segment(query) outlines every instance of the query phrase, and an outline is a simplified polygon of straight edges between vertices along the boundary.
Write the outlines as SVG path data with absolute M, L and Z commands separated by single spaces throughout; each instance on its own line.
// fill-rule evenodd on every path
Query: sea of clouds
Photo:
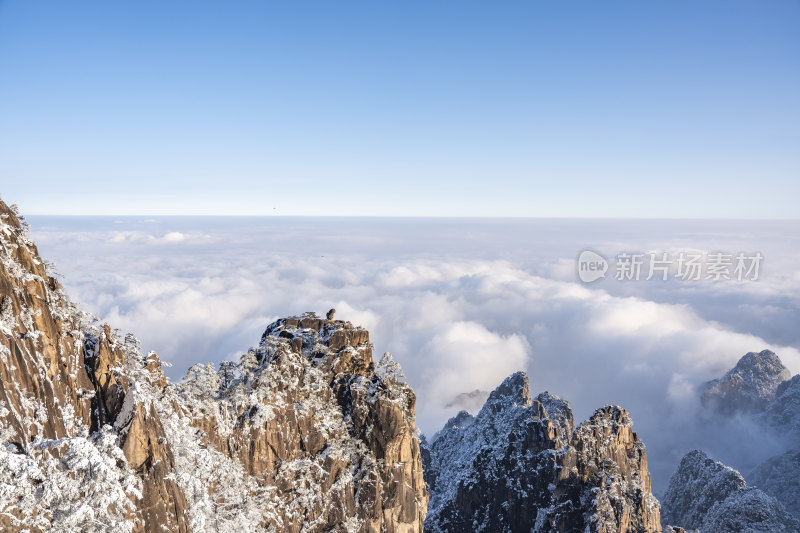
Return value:
M 493 390 L 510 372 L 527 369 L 534 393 L 546 390 L 570 400 L 579 421 L 604 404 L 621 404 L 633 414 L 636 430 L 646 443 L 655 491 L 662 491 L 682 454 L 698 447 L 743 469 L 782 449 L 785 445 L 743 418 L 708 424 L 697 399 L 697 386 L 728 371 L 745 352 L 773 349 L 794 374 L 800 367 L 800 221 L 746 221 L 605 220 L 227 217 L 35 217 L 28 217 L 42 256 L 55 264 L 72 299 L 123 332 L 132 331 L 142 340 L 144 349 L 156 351 L 171 364 L 170 377 L 178 381 L 192 363 L 235 359 L 258 341 L 267 323 L 281 316 L 337 308 L 337 317 L 368 327 L 377 354 L 390 350 L 418 395 L 417 423 L 429 436 L 462 407 L 475 408 L 476 400 L 457 401 L 460 394 Z M 587 247 L 612 260 L 619 252 L 760 252 L 764 257 L 758 281 L 615 280 L 613 262 L 606 278 L 586 285 L 576 277 L 576 257 Z

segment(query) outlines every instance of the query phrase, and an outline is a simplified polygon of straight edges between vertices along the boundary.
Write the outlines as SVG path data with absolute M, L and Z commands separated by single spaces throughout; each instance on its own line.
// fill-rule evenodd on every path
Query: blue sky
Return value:
M 33 2 L 0 0 L 0 194 L 30 214 L 216 214 L 796 218 L 800 181 L 800 5 L 795 2 L 295 2 Z

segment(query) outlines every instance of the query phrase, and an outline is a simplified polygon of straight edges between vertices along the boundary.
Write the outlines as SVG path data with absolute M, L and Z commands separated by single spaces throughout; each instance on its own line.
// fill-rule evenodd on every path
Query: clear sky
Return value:
M 800 193 L 800 1 L 639 2 L 355 2 L 53 1 L 0 0 L 0 195 L 30 214 L 207 214 L 718 217 L 797 218 Z

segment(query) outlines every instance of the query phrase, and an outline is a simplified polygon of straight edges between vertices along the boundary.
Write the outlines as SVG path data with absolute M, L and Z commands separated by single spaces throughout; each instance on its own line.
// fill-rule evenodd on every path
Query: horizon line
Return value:
M 285 214 L 206 214 L 202 213 L 180 214 L 154 214 L 150 213 L 134 214 L 113 214 L 97 213 L 89 214 L 67 213 L 30 213 L 21 215 L 25 217 L 65 217 L 76 218 L 80 217 L 127 218 L 144 218 L 165 217 L 178 218 L 182 217 L 207 218 L 332 218 L 351 219 L 355 218 L 406 219 L 482 219 L 505 220 L 644 220 L 719 221 L 764 221 L 785 222 L 800 221 L 800 217 L 701 217 L 689 216 L 685 217 L 667 216 L 562 216 L 533 215 L 527 216 L 501 215 L 373 215 L 367 214 L 363 215 L 353 214 L 343 215 L 325 214 L 321 215 Z

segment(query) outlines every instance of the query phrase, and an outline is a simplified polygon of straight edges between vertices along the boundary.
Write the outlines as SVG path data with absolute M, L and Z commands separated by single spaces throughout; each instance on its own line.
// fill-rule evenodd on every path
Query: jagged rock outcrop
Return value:
M 748 487 L 743 477 L 735 470 L 719 462 L 708 458 L 705 453 L 695 450 L 685 455 L 672 478 L 668 489 L 662 501 L 662 514 L 664 524 L 676 525 L 688 529 L 698 529 L 704 533 L 719 533 L 735 531 L 758 531 L 779 533 L 800 532 L 800 523 L 773 497 L 756 488 Z
M 375 368 L 367 331 L 342 321 L 327 321 L 308 314 L 278 320 L 268 327 L 259 346 L 245 355 L 239 365 L 224 364 L 219 372 L 212 366 L 195 365 L 187 380 L 177 386 L 180 417 L 202 431 L 201 443 L 239 462 L 257 485 L 276 488 L 269 498 L 273 505 L 268 522 L 280 531 L 326 531 L 349 528 L 356 531 L 421 532 L 428 498 L 422 475 L 422 465 L 414 421 L 415 397 L 388 353 Z M 200 468 L 188 457 L 188 469 Z M 214 472 L 208 472 L 209 481 L 214 479 Z
M 164 441 L 158 413 L 136 402 L 137 395 L 130 386 L 149 387 L 151 376 L 131 339 L 117 339 L 72 304 L 38 255 L 35 245 L 27 238 L 25 224 L 13 210 L 0 201 L 0 366 L 0 431 L 1 441 L 0 524 L 4 531 L 46 531 L 56 526 L 63 531 L 99 530 L 146 531 L 148 521 L 161 523 L 170 531 L 189 531 L 183 519 L 187 505 L 180 490 L 165 474 L 172 469 L 171 456 L 161 445 L 143 449 L 144 443 Z M 147 440 L 140 440 L 146 427 Z
M 539 402 L 534 402 L 530 396 L 527 375 L 518 373 L 508 378 L 490 395 L 477 417 L 463 411 L 449 421 L 432 441 L 429 450 L 431 457 L 430 466 L 425 472 L 431 496 L 426 531 L 497 531 L 530 529 L 540 508 L 549 501 L 551 477 L 538 474 L 554 470 L 557 431 Z
M 169 384 L 154 353 L 143 355 L 134 336 L 121 337 L 72 304 L 40 258 L 17 213 L 0 202 L 0 531 L 63 532 L 315 531 L 420 532 L 428 505 L 414 420 L 415 396 L 388 355 L 375 367 L 368 332 L 346 322 L 323 319 L 311 314 L 279 320 L 268 327 L 258 347 L 245 354 L 239 363 L 194 366 L 185 382 Z
M 791 374 L 775 353 L 769 350 L 764 350 L 760 353 L 750 352 L 746 354 L 739 360 L 734 368 L 729 371 L 721 378 L 708 382 L 704 385 L 701 397 L 703 403 L 721 414 L 745 413 L 753 413 L 763 410 L 774 397 L 777 390 L 781 383 L 791 378 Z
M 598 410 L 590 420 L 574 429 L 572 413 L 568 403 L 547 393 L 531 399 L 527 375 L 520 372 L 509 377 L 494 391 L 476 416 L 462 412 L 448 422 L 424 449 L 430 456 L 425 474 L 431 495 L 429 514 L 425 524 L 427 530 L 446 532 L 474 531 L 601 532 L 660 532 L 658 501 L 651 494 L 644 446 L 632 430 L 632 420 L 622 408 L 610 407 Z
M 549 531 L 569 531 L 588 527 L 589 531 L 606 533 L 619 532 L 643 532 L 658 531 L 660 527 L 660 512 L 658 502 L 651 492 L 651 484 L 644 445 L 633 430 L 633 421 L 625 410 L 614 405 L 597 410 L 588 421 L 581 424 L 574 432 L 567 448 L 559 451 L 559 474 L 554 495 L 554 503 L 548 511 L 546 523 L 551 524 Z M 580 509 L 581 517 L 574 511 Z

